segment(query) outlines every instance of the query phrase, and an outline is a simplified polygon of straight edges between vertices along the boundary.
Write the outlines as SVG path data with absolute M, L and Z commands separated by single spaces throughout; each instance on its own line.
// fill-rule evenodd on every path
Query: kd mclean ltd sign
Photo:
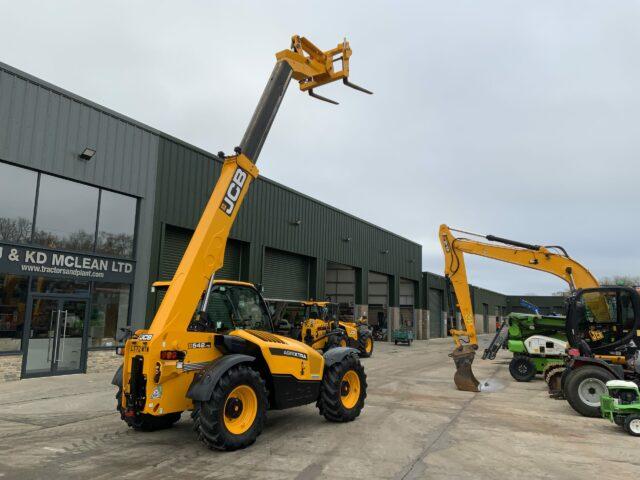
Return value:
M 76 254 L 2 244 L 0 242 L 0 272 L 10 274 L 73 278 L 77 280 L 132 283 L 134 278 L 134 262 L 125 260 L 98 257 L 90 255 Z

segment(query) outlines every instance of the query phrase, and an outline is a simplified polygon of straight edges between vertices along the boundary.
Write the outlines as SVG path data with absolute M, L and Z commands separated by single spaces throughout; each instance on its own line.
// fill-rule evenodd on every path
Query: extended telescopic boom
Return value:
M 292 37 L 291 49 L 276 53 L 277 62 L 239 146 L 235 150 L 236 155 L 226 157 L 221 174 L 185 253 L 178 267 L 165 296 L 148 331 L 149 338 L 174 330 L 184 331 L 190 322 L 203 292 L 211 285 L 215 272 L 222 267 L 227 239 L 241 204 L 251 183 L 258 175 L 257 160 L 288 86 L 292 78 L 299 82 L 301 90 L 315 97 L 314 88 L 339 80 L 348 86 L 367 93 L 372 93 L 348 81 L 351 50 L 346 39 L 334 49 L 323 52 L 305 38 L 296 35 Z M 339 70 L 334 69 L 335 62 L 342 64 Z

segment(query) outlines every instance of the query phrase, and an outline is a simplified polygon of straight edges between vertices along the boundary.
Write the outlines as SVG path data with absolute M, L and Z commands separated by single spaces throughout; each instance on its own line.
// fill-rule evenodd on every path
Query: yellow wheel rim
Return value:
M 342 378 L 341 387 L 341 402 L 345 408 L 350 409 L 356 405 L 360 396 L 360 388 L 361 390 L 359 375 L 354 371 L 349 369 Z
M 347 345 L 347 343 L 345 339 L 341 339 L 339 344 L 341 348 L 342 347 L 346 347 Z
M 235 435 L 241 435 L 250 429 L 256 419 L 258 408 L 258 402 L 257 397 L 253 389 L 247 385 L 241 385 L 233 389 L 225 401 L 224 412 L 224 424 L 228 431 Z
M 371 338 L 367 338 L 366 342 L 365 347 L 366 352 L 369 353 L 372 351 L 373 343 Z

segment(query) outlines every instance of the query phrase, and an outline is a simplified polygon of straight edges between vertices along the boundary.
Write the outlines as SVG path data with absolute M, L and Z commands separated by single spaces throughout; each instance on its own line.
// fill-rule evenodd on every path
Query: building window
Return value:
M 49 248 L 60 248 L 69 250 L 90 252 L 94 250 L 98 200 L 98 189 L 93 187 L 43 174 L 40 178 L 40 184 L 38 198 L 38 206 L 34 236 L 34 242 Z
M 17 351 L 21 350 L 21 345 L 26 307 L 26 303 L 28 287 L 28 277 L 19 276 L 4 274 L 0 274 L 0 352 Z
M 25 243 L 29 242 L 31 237 L 37 182 L 37 173 L 0 162 L 0 240 L 12 242 Z
M 89 347 L 113 347 L 117 344 L 115 338 L 119 328 L 126 326 L 128 323 L 128 314 L 130 298 L 130 285 L 126 284 L 110 283 L 95 283 L 92 294 L 92 300 L 91 315 L 89 329 Z
M 101 193 L 98 234 L 96 251 L 100 253 L 117 256 L 128 257 L 132 257 L 133 253 L 135 223 L 136 217 L 136 200 L 135 198 L 104 190 Z
M 47 293 L 77 295 L 84 296 L 88 296 L 89 288 L 89 283 L 61 278 L 38 277 L 34 277 L 31 286 L 31 291 L 34 293 Z

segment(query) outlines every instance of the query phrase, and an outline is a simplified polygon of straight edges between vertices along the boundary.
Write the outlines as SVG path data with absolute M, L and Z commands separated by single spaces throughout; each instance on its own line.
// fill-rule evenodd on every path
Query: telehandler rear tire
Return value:
M 320 390 L 320 394 L 316 405 L 320 413 L 328 420 L 334 422 L 349 422 L 358 417 L 364 405 L 367 387 L 365 370 L 356 355 L 353 353 L 345 356 L 342 360 L 331 365 L 325 369 Z
M 192 416 L 195 422 L 194 429 L 198 434 L 200 440 L 211 449 L 231 451 L 244 448 L 254 443 L 262 431 L 264 425 L 268 403 L 267 393 L 265 384 L 259 373 L 245 365 L 239 365 L 228 370 L 222 377 L 216 386 L 209 401 L 203 402 L 196 402 Z
M 358 348 L 360 357 L 368 358 L 372 355 L 374 346 L 374 342 L 371 333 L 367 330 L 360 330 L 358 337 Z
M 181 412 L 170 413 L 165 415 L 158 415 L 140 414 L 133 417 L 129 417 L 125 415 L 125 411 L 121 406 L 122 391 L 119 387 L 116 397 L 117 404 L 116 407 L 122 419 L 127 425 L 135 430 L 148 432 L 165 429 L 172 427 L 175 423 L 179 421 L 181 417 Z

